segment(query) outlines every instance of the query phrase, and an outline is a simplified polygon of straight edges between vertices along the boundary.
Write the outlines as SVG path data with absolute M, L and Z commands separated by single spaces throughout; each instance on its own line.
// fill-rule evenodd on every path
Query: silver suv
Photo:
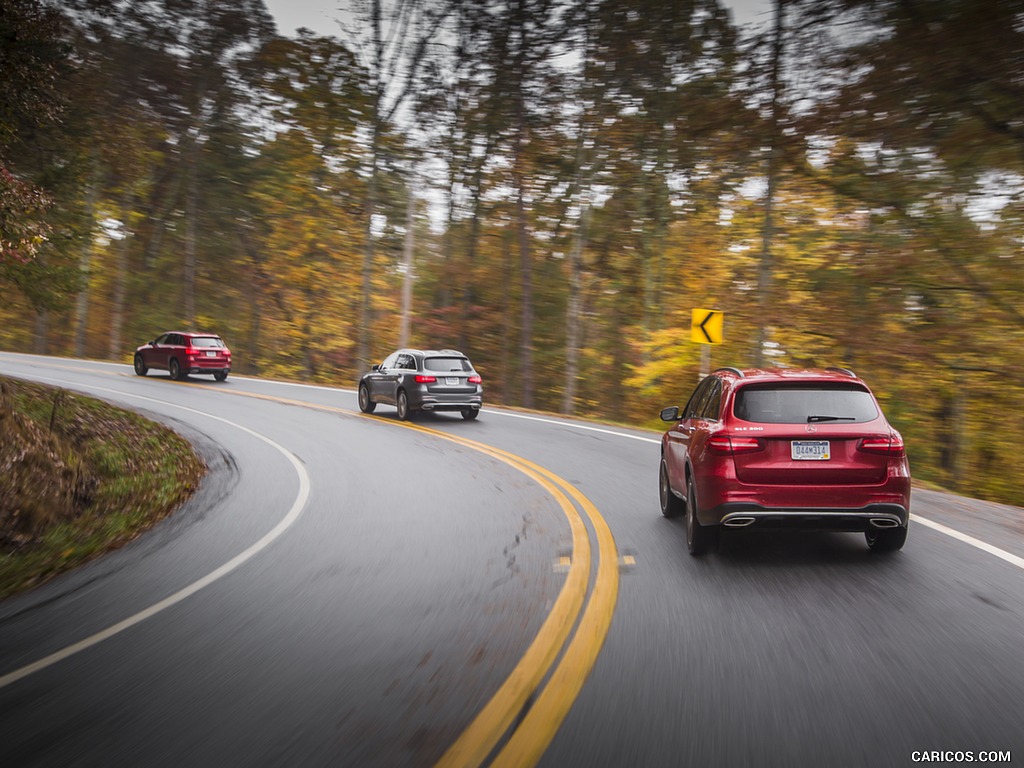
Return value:
M 481 377 L 474 369 L 468 358 L 460 352 L 451 349 L 435 350 L 401 349 L 392 353 L 359 379 L 358 398 L 360 411 L 371 414 L 380 403 L 396 406 L 399 419 L 407 420 L 417 411 L 459 411 L 465 420 L 476 419 L 482 406 L 483 392 Z

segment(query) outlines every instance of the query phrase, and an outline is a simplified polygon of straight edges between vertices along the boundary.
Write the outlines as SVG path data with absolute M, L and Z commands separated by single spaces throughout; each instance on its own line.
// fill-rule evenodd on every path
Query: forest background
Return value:
M 725 313 L 725 342 L 712 349 L 712 365 L 845 366 L 867 379 L 907 441 L 915 478 L 980 497 L 1024 505 L 1021 417 L 1024 407 L 1024 0 L 775 0 L 771 24 L 739 30 L 718 0 L 348 0 L 340 3 L 338 36 L 279 36 L 262 0 L 63 0 L 0 0 L 0 349 L 129 361 L 134 347 L 171 328 L 215 331 L 229 341 L 238 372 L 352 387 L 361 371 L 399 345 L 461 348 L 483 374 L 489 402 L 655 427 L 659 408 L 684 401 L 699 377 L 701 346 L 690 342 L 691 310 L 710 307 Z

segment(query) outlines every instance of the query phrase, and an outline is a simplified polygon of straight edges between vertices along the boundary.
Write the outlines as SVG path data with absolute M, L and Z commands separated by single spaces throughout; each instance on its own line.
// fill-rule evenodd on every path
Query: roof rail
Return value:
M 716 369 L 712 373 L 723 372 L 728 372 L 732 373 L 736 375 L 740 378 L 745 378 L 745 374 L 740 370 L 734 367 L 721 367 Z
M 845 368 L 837 367 L 829 367 L 825 369 L 828 371 L 832 371 L 844 374 L 852 378 L 857 378 L 856 374 L 851 370 Z

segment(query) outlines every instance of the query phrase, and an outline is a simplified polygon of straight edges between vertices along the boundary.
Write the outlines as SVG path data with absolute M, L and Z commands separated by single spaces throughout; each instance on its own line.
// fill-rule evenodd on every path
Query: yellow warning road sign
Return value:
M 709 344 L 721 344 L 723 340 L 724 313 L 716 310 L 702 309 L 692 309 L 691 340 L 696 343 Z

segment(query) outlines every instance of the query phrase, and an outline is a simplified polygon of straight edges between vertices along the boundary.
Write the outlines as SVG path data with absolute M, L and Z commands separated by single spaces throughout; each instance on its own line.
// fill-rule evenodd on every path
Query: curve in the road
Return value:
M 413 430 L 475 450 L 509 464 L 540 484 L 557 500 L 569 522 L 574 543 L 566 582 L 533 642 L 504 683 L 437 763 L 438 768 L 479 766 L 501 745 L 492 765 L 535 765 L 554 737 L 592 669 L 611 624 L 618 593 L 618 558 L 611 530 L 595 505 L 571 484 L 541 466 L 519 456 L 473 440 L 407 422 L 389 420 L 341 408 L 259 393 L 223 391 L 227 395 L 246 397 L 368 419 L 378 423 Z M 598 545 L 598 566 L 592 592 L 580 619 L 580 610 L 587 592 L 591 565 L 591 549 L 586 527 L 576 507 L 565 497 L 568 492 L 593 525 Z M 174 382 L 179 386 L 201 386 L 184 382 Z
M 575 488 L 546 470 L 541 464 L 533 464 L 521 457 L 506 453 L 503 457 L 500 449 L 456 436 L 389 418 L 365 416 L 352 410 L 325 406 L 306 401 L 292 400 L 254 393 L 233 391 L 228 388 L 202 388 L 211 391 L 281 402 L 315 410 L 332 411 L 352 418 L 367 419 L 401 428 L 413 429 L 478 450 L 483 449 L 491 456 L 525 472 L 527 467 L 535 473 L 527 475 L 549 492 L 569 517 L 574 537 L 574 556 L 570 562 L 575 566 L 587 562 L 587 572 L 581 567 L 576 574 L 588 573 L 590 582 L 572 595 L 572 603 L 567 596 L 565 603 L 571 610 L 561 614 L 564 618 L 560 626 L 562 633 L 552 634 L 550 643 L 537 654 L 539 658 L 555 659 L 547 667 L 543 661 L 528 669 L 523 668 L 521 662 L 487 705 L 493 704 L 499 716 L 484 716 L 484 710 L 480 711 L 471 725 L 462 734 L 459 740 L 469 740 L 469 734 L 477 733 L 474 750 L 463 753 L 449 764 L 458 765 L 477 765 L 490 762 L 494 765 L 533 765 L 543 760 L 542 755 L 550 752 L 548 760 L 552 764 L 566 764 L 565 756 L 580 746 L 577 720 L 593 714 L 595 697 L 586 695 L 593 691 L 599 691 L 598 696 L 604 700 L 615 696 L 620 687 L 610 688 L 606 677 L 602 681 L 602 668 L 606 673 L 609 665 L 594 668 L 594 660 L 604 644 L 605 654 L 623 650 L 615 644 L 619 638 L 612 631 L 606 644 L 605 638 L 617 600 L 617 561 L 614 542 L 609 531 L 606 544 L 602 544 L 603 521 L 595 508 L 592 515 L 587 507 L 588 501 Z M 919 523 L 1002 560 L 997 569 L 1006 564 L 1024 570 L 1024 559 L 985 542 L 929 520 L 914 515 L 913 519 Z M 566 430 L 581 429 L 653 443 L 659 442 L 654 438 L 531 415 L 490 410 L 486 413 L 558 425 Z M 929 733 L 927 716 L 944 717 L 947 711 L 941 703 L 930 708 L 924 706 L 925 714 L 918 717 L 916 734 Z M 607 749 L 614 738 L 614 731 L 606 730 L 607 738 L 595 739 L 593 733 L 582 735 L 590 744 L 601 744 L 590 751 Z M 982 646 L 978 636 L 967 633 L 953 637 L 952 642 L 959 642 L 972 649 L 997 646 Z M 913 650 L 902 660 L 909 660 L 913 671 L 925 669 L 924 650 Z M 942 655 L 956 648 L 947 644 L 952 641 L 944 635 L 932 648 L 940 654 L 935 658 L 948 660 L 954 657 Z M 762 723 L 772 721 L 775 699 L 762 697 Z M 959 669 L 962 674 L 972 673 L 991 674 L 994 681 L 998 677 L 981 663 L 980 667 L 965 666 Z M 859 689 L 861 697 L 870 697 L 878 688 L 878 680 L 870 680 Z M 976 599 L 984 606 L 994 606 L 985 594 L 969 594 L 965 591 L 963 597 L 966 602 Z M 576 541 L 573 517 L 586 530 L 585 543 Z M 624 612 L 636 606 L 632 601 L 626 601 L 619 607 L 620 621 L 626 624 Z M 513 695 L 505 695 L 500 692 L 510 686 L 515 675 L 520 675 Z M 618 713 L 610 713 L 604 721 L 607 730 L 617 720 Z M 599 583 L 597 574 L 607 574 L 610 568 L 614 575 L 605 584 Z M 1002 706 L 1013 701 L 1012 694 L 999 702 L 1002 711 L 1012 711 L 1012 707 Z M 898 666 L 894 663 L 880 667 L 878 671 L 894 671 L 899 678 Z M 721 747 L 721 743 L 708 741 L 698 745 L 706 749 Z M 889 649 L 889 637 L 880 645 L 872 648 L 880 652 Z M 609 601 L 605 596 L 608 590 L 604 587 L 613 584 L 616 593 Z M 587 693 L 579 694 L 589 676 L 591 680 Z M 756 734 L 743 743 L 748 747 L 753 746 Z M 837 639 L 827 650 L 843 647 Z M 666 694 L 665 699 L 678 705 L 678 700 Z M 691 758 L 707 753 L 698 750 L 690 754 Z M 828 659 L 828 670 L 834 669 L 834 659 Z M 736 643 L 737 647 L 742 650 L 753 646 Z M 598 607 L 602 605 L 608 609 L 605 617 Z M 1002 664 L 1012 664 L 1012 657 L 1008 656 Z M 826 716 L 824 722 L 827 728 L 833 722 Z M 913 707 L 913 697 L 908 694 L 906 699 Z M 751 658 L 751 669 L 760 657 Z M 998 640 L 1005 648 L 1006 644 L 1001 634 Z M 925 636 L 919 633 L 907 635 L 916 638 Z M 201 386 L 197 384 L 172 384 L 180 386 Z M 1005 734 L 997 728 L 994 732 L 1001 737 Z M 940 680 L 936 683 L 945 690 L 945 683 Z M 567 732 L 577 741 L 567 741 Z M 689 762 L 706 762 L 706 760 L 690 759 Z M 899 641 L 898 635 L 891 633 L 891 638 Z M 979 614 L 969 612 L 971 620 Z M 1003 727 L 1004 720 L 1000 717 L 997 722 Z M 890 607 L 880 599 L 877 604 Z M 808 678 L 808 686 L 817 678 Z M 551 622 L 553 613 L 544 618 Z M 530 643 L 534 645 L 539 641 L 535 637 Z M 593 558 L 595 554 L 600 554 L 600 561 Z M 481 730 L 473 731 L 479 722 Z M 741 754 L 744 749 L 739 747 L 736 754 Z M 1012 734 L 1018 732 L 1011 729 L 1005 732 Z M 567 715 L 570 707 L 575 707 L 574 711 Z M 522 695 L 524 691 L 528 693 L 525 701 Z M 737 695 L 742 695 L 744 689 L 740 688 Z M 705 608 L 704 604 L 697 604 L 697 608 Z M 484 757 L 478 756 L 489 748 Z M 955 713 L 959 710 L 949 709 L 949 713 Z M 630 754 L 628 746 L 623 754 Z M 597 643 L 593 642 L 594 637 L 600 638 Z M 854 671 L 853 682 L 858 679 Z M 772 646 L 769 650 L 773 652 L 777 649 Z M 525 448 L 522 453 L 530 455 Z M 921 563 L 912 559 L 910 563 Z M 564 596 L 559 592 L 558 600 Z
M 127 397 L 167 405 L 227 424 L 263 441 L 285 456 L 297 473 L 299 481 L 299 490 L 289 510 L 274 528 L 249 547 L 216 569 L 182 589 L 141 611 L 105 629 L 30 664 L 0 676 L 0 689 L 29 675 L 53 665 L 124 631 L 168 608 L 177 604 L 236 569 L 262 551 L 279 537 L 299 519 L 309 497 L 310 481 L 308 474 L 297 457 L 278 443 L 246 427 L 218 416 L 185 406 L 177 405 L 139 395 L 93 387 L 91 391 L 103 391 L 122 397 Z M 49 379 L 50 382 L 73 387 L 73 382 Z
M 529 460 L 483 443 L 406 422 L 391 421 L 340 408 L 256 393 L 223 391 L 228 394 L 370 419 L 379 423 L 414 430 L 476 450 L 512 466 L 542 486 L 560 505 L 569 523 L 572 536 L 572 554 L 565 584 L 535 638 L 507 679 L 441 759 L 437 766 L 479 766 L 499 748 L 492 765 L 534 765 L 542 756 L 571 707 L 595 663 L 611 624 L 618 592 L 618 559 L 612 532 L 595 505 L 570 483 Z M 288 513 L 272 530 L 253 545 L 206 576 L 152 606 L 77 643 L 0 677 L 1 688 L 91 647 L 176 604 L 226 575 L 267 547 L 299 518 L 309 496 L 310 480 L 299 460 L 282 446 L 251 429 L 200 410 L 119 391 L 95 387 L 90 390 L 168 405 L 226 423 L 266 442 L 286 456 L 299 475 L 300 490 Z M 598 548 L 598 568 L 588 600 L 592 555 L 584 514 L 595 531 Z M 40 378 L 49 383 L 74 388 L 74 381 Z M 199 386 L 185 382 L 173 382 L 179 386 Z

